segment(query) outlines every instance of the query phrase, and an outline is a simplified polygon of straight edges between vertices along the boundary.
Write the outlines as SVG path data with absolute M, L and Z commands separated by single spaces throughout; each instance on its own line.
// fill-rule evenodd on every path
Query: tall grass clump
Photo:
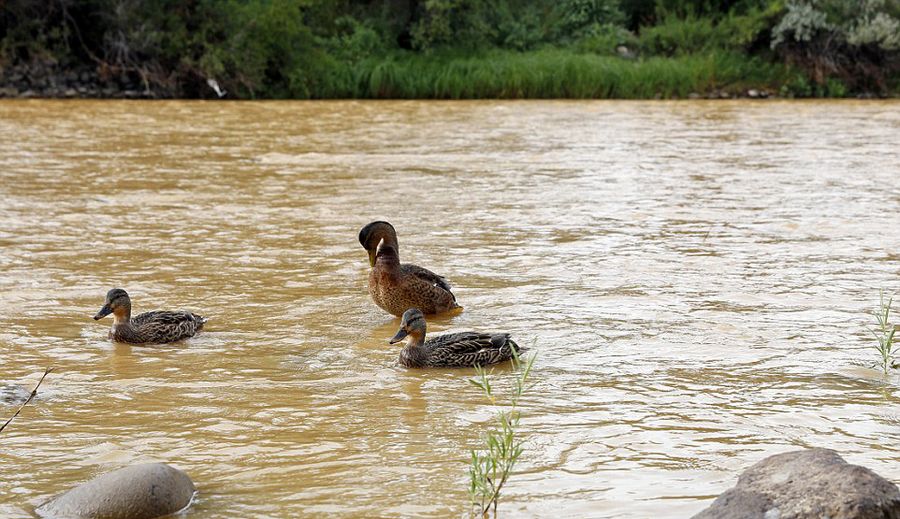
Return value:
M 783 66 L 733 52 L 715 52 L 667 57 L 650 57 L 633 60 L 562 49 L 546 49 L 533 52 L 494 51 L 471 55 L 452 53 L 433 53 L 429 56 L 408 53 L 367 60 L 358 64 L 354 82 L 346 84 L 351 88 L 337 93 L 335 97 L 423 99 L 544 99 L 551 98 L 600 99 L 684 98 L 691 93 L 703 93 L 715 90 L 732 90 L 736 92 L 749 88 L 764 88 L 780 83 L 787 75 Z
M 490 429 L 485 435 L 483 448 L 479 451 L 472 450 L 469 471 L 470 480 L 469 492 L 473 515 L 476 510 L 478 516 L 485 517 L 492 509 L 495 517 L 502 490 L 523 451 L 523 443 L 517 432 L 521 415 L 518 409 L 518 403 L 525 389 L 536 355 L 532 355 L 522 363 L 514 350 L 513 364 L 516 375 L 508 406 L 497 414 L 495 427 Z M 497 403 L 488 372 L 480 367 L 476 367 L 478 378 L 470 379 L 470 383 L 479 388 L 492 403 Z
M 889 297 L 886 302 L 883 289 L 880 294 L 880 299 L 878 308 L 872 312 L 877 321 L 878 327 L 872 331 L 878 342 L 876 347 L 881 358 L 876 365 L 881 367 L 882 371 L 887 375 L 889 368 L 893 368 L 897 354 L 895 350 L 893 339 L 897 328 L 889 322 L 893 297 Z

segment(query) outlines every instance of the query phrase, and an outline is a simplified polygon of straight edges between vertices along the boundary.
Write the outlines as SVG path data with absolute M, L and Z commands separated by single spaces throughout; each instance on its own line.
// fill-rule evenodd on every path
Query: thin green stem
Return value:
M 516 374 L 507 409 L 497 412 L 496 425 L 485 434 L 484 445 L 480 452 L 472 451 L 469 472 L 470 478 L 469 491 L 471 504 L 483 518 L 492 510 L 496 516 L 501 493 L 509 478 L 515 465 L 523 451 L 523 442 L 518 438 L 517 431 L 521 417 L 518 407 L 519 400 L 527 387 L 527 383 L 536 355 L 532 355 L 523 363 L 515 351 L 512 362 Z M 471 384 L 479 388 L 492 404 L 497 404 L 490 379 L 492 374 L 482 368 L 476 367 L 476 378 L 470 379 Z
M 875 335 L 877 342 L 876 348 L 881 358 L 879 364 L 884 374 L 888 373 L 890 369 L 894 367 L 897 354 L 894 347 L 894 338 L 897 328 L 890 323 L 890 315 L 893 299 L 893 297 L 889 297 L 885 302 L 885 294 L 881 289 L 878 309 L 872 312 L 878 325 L 876 330 L 872 330 L 873 335 Z

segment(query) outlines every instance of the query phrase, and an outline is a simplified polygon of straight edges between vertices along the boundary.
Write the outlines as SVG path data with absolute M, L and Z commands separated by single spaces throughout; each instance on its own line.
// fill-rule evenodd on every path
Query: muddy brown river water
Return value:
M 166 461 L 190 473 L 201 492 L 187 517 L 466 517 L 468 451 L 477 446 L 494 410 L 466 380 L 472 371 L 410 371 L 396 366 L 399 347 L 386 344 L 399 322 L 372 305 L 366 290 L 367 258 L 356 237 L 360 226 L 384 218 L 398 229 L 402 258 L 449 276 L 464 312 L 429 320 L 429 332 L 475 329 L 508 331 L 539 354 L 522 410 L 526 450 L 500 507 L 506 517 L 681 518 L 699 511 L 734 482 L 739 472 L 769 454 L 821 445 L 900 483 L 900 381 L 869 368 L 877 356 L 869 327 L 881 287 L 900 296 L 900 102 L 168 102 L 0 101 L 0 382 L 33 386 L 46 366 L 55 366 L 37 399 L 0 436 L 0 517 L 29 517 L 41 500 L 97 474 L 142 461 Z M 211 317 L 206 332 L 176 345 L 143 347 L 108 342 L 107 321 L 92 321 L 108 288 L 126 287 L 137 311 L 185 308 Z M 495 373 L 500 388 L 511 382 L 508 368 Z M 0 401 L 4 421 L 17 406 Z

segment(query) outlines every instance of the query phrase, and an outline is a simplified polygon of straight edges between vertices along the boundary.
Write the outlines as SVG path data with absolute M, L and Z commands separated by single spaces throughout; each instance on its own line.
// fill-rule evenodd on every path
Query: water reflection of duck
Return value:
M 426 325 L 424 315 L 419 309 L 411 308 L 403 314 L 400 329 L 390 341 L 391 345 L 399 342 L 408 336 L 409 338 L 400 355 L 400 365 L 411 368 L 434 367 L 464 367 L 485 366 L 510 360 L 513 356 L 513 349 L 517 353 L 523 350 L 510 338 L 509 333 L 497 333 L 493 334 L 474 332 L 461 332 L 442 335 L 425 341 Z
M 410 264 L 401 264 L 399 258 L 399 247 L 394 227 L 386 221 L 375 221 L 362 228 L 359 234 L 359 241 L 368 252 L 371 268 L 369 279 L 369 292 L 376 305 L 396 316 L 400 316 L 409 308 L 419 308 L 426 314 L 442 313 L 459 307 L 446 279 L 424 268 Z
M 185 311 L 154 311 L 143 313 L 131 319 L 131 301 L 125 290 L 118 288 L 114 288 L 107 293 L 105 304 L 93 319 L 98 320 L 110 314 L 114 314 L 114 321 L 108 337 L 116 341 L 139 344 L 144 343 L 168 343 L 191 337 L 201 330 L 207 318 Z

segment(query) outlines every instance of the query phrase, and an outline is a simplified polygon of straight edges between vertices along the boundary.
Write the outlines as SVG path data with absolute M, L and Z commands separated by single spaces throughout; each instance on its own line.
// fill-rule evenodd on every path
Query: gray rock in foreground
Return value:
M 835 451 L 828 449 L 811 449 L 785 453 L 768 457 L 748 469 L 739 477 L 737 485 L 719 496 L 710 507 L 696 515 L 694 519 L 900 519 L 900 493 L 897 486 L 866 468 L 846 463 Z
M 58 496 L 41 505 L 36 511 L 41 517 L 52 518 L 131 519 L 150 519 L 171 514 L 189 506 L 195 490 L 193 482 L 184 472 L 162 463 L 150 463 L 127 467 L 101 475 Z

